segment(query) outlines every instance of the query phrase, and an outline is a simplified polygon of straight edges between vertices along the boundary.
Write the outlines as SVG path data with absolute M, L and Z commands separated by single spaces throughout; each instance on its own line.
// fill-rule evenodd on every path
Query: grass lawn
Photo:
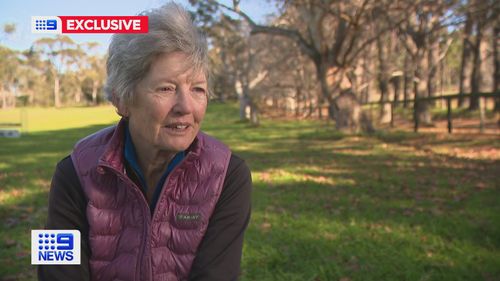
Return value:
M 363 135 L 344 135 L 333 131 L 332 126 L 319 121 L 265 121 L 257 129 L 238 121 L 238 106 L 212 103 L 202 129 L 222 140 L 247 161 L 251 169 L 254 182 L 252 219 L 245 240 L 241 280 L 342 280 L 500 280 L 500 140 L 499 136 L 417 134 L 397 131 Z M 36 280 L 35 267 L 30 264 L 30 229 L 42 228 L 45 222 L 50 179 L 57 162 L 69 153 L 77 140 L 118 120 L 112 107 L 82 108 L 60 109 L 27 109 L 28 133 L 17 139 L 0 138 L 0 280 Z M 20 110 L 0 111 L 0 123 L 19 121 Z

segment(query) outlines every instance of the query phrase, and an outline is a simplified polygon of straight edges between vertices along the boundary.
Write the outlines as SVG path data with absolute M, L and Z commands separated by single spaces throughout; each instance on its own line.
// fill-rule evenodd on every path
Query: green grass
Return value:
M 245 239 L 241 280 L 500 280 L 500 161 L 495 158 L 456 153 L 455 148 L 465 151 L 500 147 L 499 138 L 482 139 L 399 132 L 382 132 L 369 136 L 340 134 L 324 123 L 313 121 L 281 121 L 263 120 L 261 126 L 256 128 L 237 120 L 238 106 L 212 103 L 202 128 L 226 143 L 250 165 L 254 182 L 252 218 Z M 35 270 L 30 264 L 29 230 L 43 227 L 47 210 L 46 205 L 51 176 L 57 161 L 67 155 L 77 140 L 118 120 L 111 106 L 98 108 L 28 109 L 29 133 L 18 139 L 0 139 L 0 280 L 34 280 Z M 8 116 L 0 110 L 0 124 L 10 116 L 19 116 L 19 111 L 10 111 Z

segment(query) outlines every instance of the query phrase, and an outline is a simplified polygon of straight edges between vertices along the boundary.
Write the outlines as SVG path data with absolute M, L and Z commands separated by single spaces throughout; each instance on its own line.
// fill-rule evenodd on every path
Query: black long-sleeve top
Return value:
M 205 235 L 199 247 L 189 275 L 189 280 L 217 281 L 230 280 L 237 280 L 239 275 L 244 233 L 250 219 L 250 198 L 252 184 L 250 170 L 244 161 L 232 153 L 222 191 L 211 218 Z M 88 237 L 89 227 L 86 216 L 87 199 L 80 184 L 74 166 L 69 156 L 59 162 L 53 175 L 49 199 L 48 217 L 46 227 L 48 229 L 79 229 L 82 235 L 81 244 L 81 265 L 38 265 L 38 280 L 43 281 L 90 281 L 89 262 L 90 252 Z

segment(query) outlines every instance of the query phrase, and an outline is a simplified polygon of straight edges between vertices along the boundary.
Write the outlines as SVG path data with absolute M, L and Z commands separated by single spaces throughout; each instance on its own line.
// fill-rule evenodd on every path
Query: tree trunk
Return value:
M 494 68 L 492 90 L 494 93 L 498 93 L 500 90 L 500 34 L 500 26 L 498 26 L 494 28 L 493 40 L 493 50 Z M 496 97 L 495 100 L 495 105 L 494 110 L 499 116 L 500 117 L 500 97 Z M 500 122 L 500 118 L 497 120 Z
M 368 103 L 369 101 L 369 91 L 371 84 L 370 86 L 369 67 L 368 60 L 366 56 L 363 59 L 363 64 L 362 69 L 363 67 L 362 79 L 362 83 L 363 87 L 360 94 L 361 94 L 361 102 L 364 103 Z
M 260 124 L 259 114 L 259 110 L 257 106 L 257 105 L 252 102 L 250 102 L 250 120 L 251 124 L 255 126 L 259 126 Z
M 225 78 L 223 81 L 222 91 L 220 93 L 219 98 L 220 102 L 224 103 L 226 100 L 226 89 L 230 88 L 230 87 L 229 83 L 225 83 L 227 82 L 228 73 L 227 73 L 230 68 L 227 64 L 227 56 L 225 51 L 223 47 L 220 52 L 221 60 L 223 64 L 223 68 L 224 67 L 222 71 Z
M 428 77 L 428 65 L 424 53 L 420 53 L 422 54 L 418 54 L 417 63 L 418 61 L 415 71 L 415 77 L 417 80 L 414 87 L 415 91 L 415 99 L 424 98 L 427 96 L 428 90 L 427 84 L 426 77 Z M 415 114 L 419 124 L 423 124 L 430 125 L 432 122 L 431 114 L 430 114 L 427 101 L 419 101 L 416 105 L 414 110 L 416 110 Z M 419 52 L 423 52 L 422 50 Z
M 481 44 L 483 35 L 482 24 L 480 19 L 476 26 L 476 34 L 474 42 L 473 51 L 473 64 L 471 76 L 471 93 L 470 97 L 469 110 L 477 110 L 479 107 L 479 99 L 477 95 L 480 91 L 481 77 L 481 66 L 482 60 L 481 55 Z
M 297 119 L 300 115 L 300 107 L 302 96 L 302 88 L 301 86 L 297 86 L 296 89 L 296 101 L 295 112 L 295 116 Z
M 439 88 L 440 88 L 439 92 L 439 96 L 442 97 L 443 97 L 444 85 L 444 73 L 445 67 L 444 60 L 441 60 L 439 64 Z M 445 99 L 440 99 L 440 105 L 441 109 L 445 108 L 446 107 L 446 103 Z
M 54 77 L 54 105 L 57 109 L 58 108 L 61 106 L 60 99 L 60 93 L 59 78 L 58 74 L 55 74 Z
M 436 96 L 437 86 L 437 80 L 436 76 L 438 67 L 439 53 L 439 43 L 436 39 L 432 44 L 430 49 L 429 50 L 427 60 L 428 58 L 429 74 L 428 72 L 427 85 L 427 93 L 428 97 L 434 97 Z M 429 102 L 429 106 L 435 107 L 435 101 L 431 101 L 433 102 Z
M 331 97 L 327 79 L 327 69 L 325 65 L 321 62 L 315 62 L 316 69 L 317 73 L 317 76 L 320 81 L 320 86 L 322 98 L 321 99 L 322 101 L 327 100 L 328 102 L 329 107 L 331 103 Z M 320 103 L 319 106 L 320 113 L 320 118 L 322 118 L 322 111 L 321 106 L 322 108 L 322 103 Z
M 394 99 L 393 100 L 395 104 L 399 103 L 400 95 L 400 87 L 401 81 L 400 83 L 401 77 L 402 76 L 394 76 L 390 81 L 392 85 L 393 89 L 394 97 L 393 95 Z
M 410 65 L 410 61 L 409 54 L 407 53 L 405 54 L 404 63 L 404 70 L 403 91 L 403 104 L 404 108 L 408 108 L 409 106 L 408 100 L 410 99 L 409 95 L 409 91 L 414 87 L 412 87 L 413 83 L 413 72 Z
M 243 96 L 242 94 L 243 99 L 240 103 L 240 119 L 243 113 L 243 119 L 240 120 L 248 120 L 253 121 L 249 119 L 251 119 L 252 109 L 252 101 L 250 95 L 250 90 L 247 84 L 246 83 L 243 87 Z
M 247 109 L 249 106 L 249 101 L 247 95 L 248 87 L 244 87 L 243 84 L 240 80 L 236 80 L 235 82 L 235 86 L 234 87 L 238 97 L 239 101 L 239 109 L 240 121 L 244 121 L 248 120 L 246 113 Z
M 245 121 L 248 120 L 247 114 L 249 107 L 250 109 L 250 104 L 248 98 L 247 98 L 243 95 L 239 97 L 240 108 L 239 113 L 240 111 L 240 119 L 241 121 Z
M 0 92 L 2 99 L 2 109 L 6 109 L 7 107 L 6 92 L 4 91 L 4 87 L 3 83 L 0 83 Z
M 34 103 L 34 91 L 31 89 L 29 89 L 28 92 L 28 103 L 29 105 L 33 105 Z
M 354 132 L 359 132 L 360 130 L 369 131 L 373 129 L 369 123 L 371 123 L 369 119 L 362 120 L 363 115 L 360 104 L 358 100 L 354 94 L 349 90 L 345 90 L 330 103 L 330 108 L 334 108 L 334 117 L 337 130 L 341 131 Z M 365 124 L 361 124 L 363 120 Z
M 275 92 L 272 96 L 272 105 L 275 110 L 279 110 L 280 108 L 279 104 L 280 100 L 276 93 Z
M 80 86 L 79 88 L 76 92 L 75 95 L 75 103 L 78 104 L 81 102 L 82 91 Z
M 323 104 L 323 100 L 322 95 L 321 96 L 318 100 L 317 108 L 318 110 L 318 117 L 321 121 L 323 118 L 323 112 L 322 108 Z
M 305 117 L 309 117 L 310 116 L 314 113 L 313 96 L 310 90 L 307 90 L 306 93 L 307 98 L 307 102 L 306 107 L 307 105 L 307 111 L 308 111 Z
M 315 63 L 318 77 L 321 86 L 322 98 L 327 100 L 329 118 L 334 120 L 337 130 L 355 132 L 366 127 L 361 127 L 361 107 L 357 98 L 349 87 L 348 83 L 349 83 L 345 76 L 346 70 L 341 68 L 329 67 L 320 61 Z M 331 95 L 332 88 L 342 92 L 340 95 L 335 98 Z M 332 78 L 329 80 L 326 78 Z
M 383 43 L 384 38 L 380 37 L 377 39 L 378 59 L 378 72 L 377 76 L 378 84 L 381 96 L 380 99 L 380 122 L 383 124 L 389 123 L 391 120 L 391 106 L 389 102 L 388 83 L 388 70 L 386 56 L 386 47 Z
M 473 22 L 471 15 L 467 13 L 463 37 L 464 35 L 463 43 L 461 63 L 460 71 L 459 92 L 460 97 L 458 100 L 458 106 L 463 108 L 464 104 L 464 100 L 465 94 L 470 93 L 470 82 L 471 60 L 471 37 Z
M 10 92 L 9 96 L 11 101 L 10 103 L 12 107 L 12 108 L 16 108 L 17 99 L 16 98 L 13 92 Z
M 96 80 L 93 81 L 92 94 L 92 104 L 95 105 L 97 104 L 97 94 L 98 86 L 99 82 Z

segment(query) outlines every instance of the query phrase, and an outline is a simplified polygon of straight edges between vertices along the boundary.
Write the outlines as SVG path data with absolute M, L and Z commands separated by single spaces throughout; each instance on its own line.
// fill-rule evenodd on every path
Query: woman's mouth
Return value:
M 174 132 L 180 133 L 185 132 L 191 125 L 188 123 L 184 123 L 181 122 L 177 123 L 172 123 L 165 126 L 169 131 Z

